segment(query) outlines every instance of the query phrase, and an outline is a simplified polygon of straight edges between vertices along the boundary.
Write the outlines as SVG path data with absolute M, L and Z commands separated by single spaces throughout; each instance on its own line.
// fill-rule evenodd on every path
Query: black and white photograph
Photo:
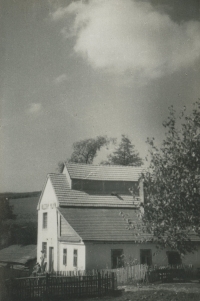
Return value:
M 79 300 L 83 298 L 87 301 L 142 301 L 200 301 L 200 0 L 0 0 L 0 301 L 56 301 Z

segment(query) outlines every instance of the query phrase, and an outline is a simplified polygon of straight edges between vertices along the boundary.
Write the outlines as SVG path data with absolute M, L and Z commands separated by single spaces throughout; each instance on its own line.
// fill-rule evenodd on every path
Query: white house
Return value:
M 97 165 L 76 164 L 66 163 L 61 174 L 49 174 L 38 204 L 38 233 L 37 260 L 40 261 L 41 253 L 43 249 L 48 271 L 64 271 L 77 269 L 81 270 L 86 269 L 92 269 L 115 268 L 123 265 L 123 257 L 128 261 L 130 257 L 133 259 L 137 259 L 139 263 L 156 264 L 162 265 L 180 263 L 180 258 L 177 253 L 166 250 L 154 255 L 156 249 L 155 245 L 151 243 L 149 235 L 140 233 L 140 239 L 145 238 L 147 242 L 139 244 L 136 238 L 137 230 L 127 230 L 127 221 L 120 213 L 122 212 L 137 225 L 139 222 L 138 218 L 139 204 L 144 201 L 143 192 L 143 183 L 139 180 L 141 173 L 141 168 L 135 167 L 109 166 Z M 196 240 L 198 249 L 196 253 L 187 255 L 184 259 L 184 264 L 191 264 L 195 266 L 200 266 L 200 239 L 194 236 L 192 240 Z

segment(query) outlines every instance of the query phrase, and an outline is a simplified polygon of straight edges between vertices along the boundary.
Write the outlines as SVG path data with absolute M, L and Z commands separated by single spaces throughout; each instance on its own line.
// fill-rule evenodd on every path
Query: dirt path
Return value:
M 130 292 L 149 291 L 159 291 L 163 290 L 167 291 L 176 292 L 195 293 L 199 293 L 200 295 L 200 284 L 199 282 L 196 282 L 192 283 L 168 283 L 152 285 L 131 286 L 123 286 L 119 288 L 123 288 L 125 291 L 126 292 Z

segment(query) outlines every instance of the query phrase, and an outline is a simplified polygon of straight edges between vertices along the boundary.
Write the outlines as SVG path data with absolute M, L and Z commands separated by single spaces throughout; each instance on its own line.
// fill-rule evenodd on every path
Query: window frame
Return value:
M 149 266 L 153 265 L 152 264 L 152 249 L 140 249 L 140 264 L 145 264 Z M 143 263 L 141 262 L 143 261 L 142 258 L 144 256 L 145 256 L 145 261 L 147 262 Z M 149 255 L 145 255 L 141 253 L 143 252 L 144 253 L 148 253 L 149 251 Z M 149 258 L 150 260 L 147 259 Z
M 63 248 L 63 265 L 67 266 L 67 248 Z
M 43 212 L 42 226 L 43 229 L 47 229 L 48 223 L 48 213 L 47 212 Z
M 73 267 L 77 267 L 78 265 L 78 249 L 74 249 L 73 252 Z M 76 251 L 76 255 L 75 253 Z
M 42 242 L 42 250 L 44 253 L 44 258 L 47 259 L 47 242 Z
M 111 268 L 114 269 L 124 267 L 124 250 L 122 249 L 111 249 Z M 115 263 L 116 260 L 116 265 Z
M 173 266 L 181 265 L 182 263 L 182 261 L 180 253 L 179 253 L 176 251 L 167 251 L 166 254 L 167 252 L 168 264 L 169 265 L 173 265 L 171 266 L 175 265 Z M 171 258 L 173 262 L 174 261 L 172 264 L 171 262 L 170 264 Z M 178 262 L 175 262 L 176 260 Z M 173 259 L 174 257 L 174 260 Z

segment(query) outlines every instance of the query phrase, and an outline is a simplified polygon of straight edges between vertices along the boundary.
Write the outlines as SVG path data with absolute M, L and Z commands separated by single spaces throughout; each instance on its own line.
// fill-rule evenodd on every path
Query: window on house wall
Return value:
M 140 262 L 141 264 L 145 264 L 149 266 L 152 265 L 152 253 L 151 249 L 141 249 L 140 252 Z
M 77 267 L 78 259 L 78 250 L 76 249 L 74 249 L 73 256 L 73 266 L 76 267 Z
M 67 249 L 63 249 L 63 265 L 65 265 L 66 267 L 67 263 Z
M 119 268 L 124 266 L 124 260 L 123 249 L 112 249 L 111 252 L 111 265 L 112 269 Z
M 181 257 L 179 253 L 175 251 L 169 251 L 167 252 L 168 260 L 168 264 L 171 265 L 178 265 L 182 263 Z
M 44 258 L 47 258 L 47 242 L 42 242 L 42 250 L 44 253 Z
M 47 227 L 47 212 L 43 213 L 43 229 L 46 229 Z

